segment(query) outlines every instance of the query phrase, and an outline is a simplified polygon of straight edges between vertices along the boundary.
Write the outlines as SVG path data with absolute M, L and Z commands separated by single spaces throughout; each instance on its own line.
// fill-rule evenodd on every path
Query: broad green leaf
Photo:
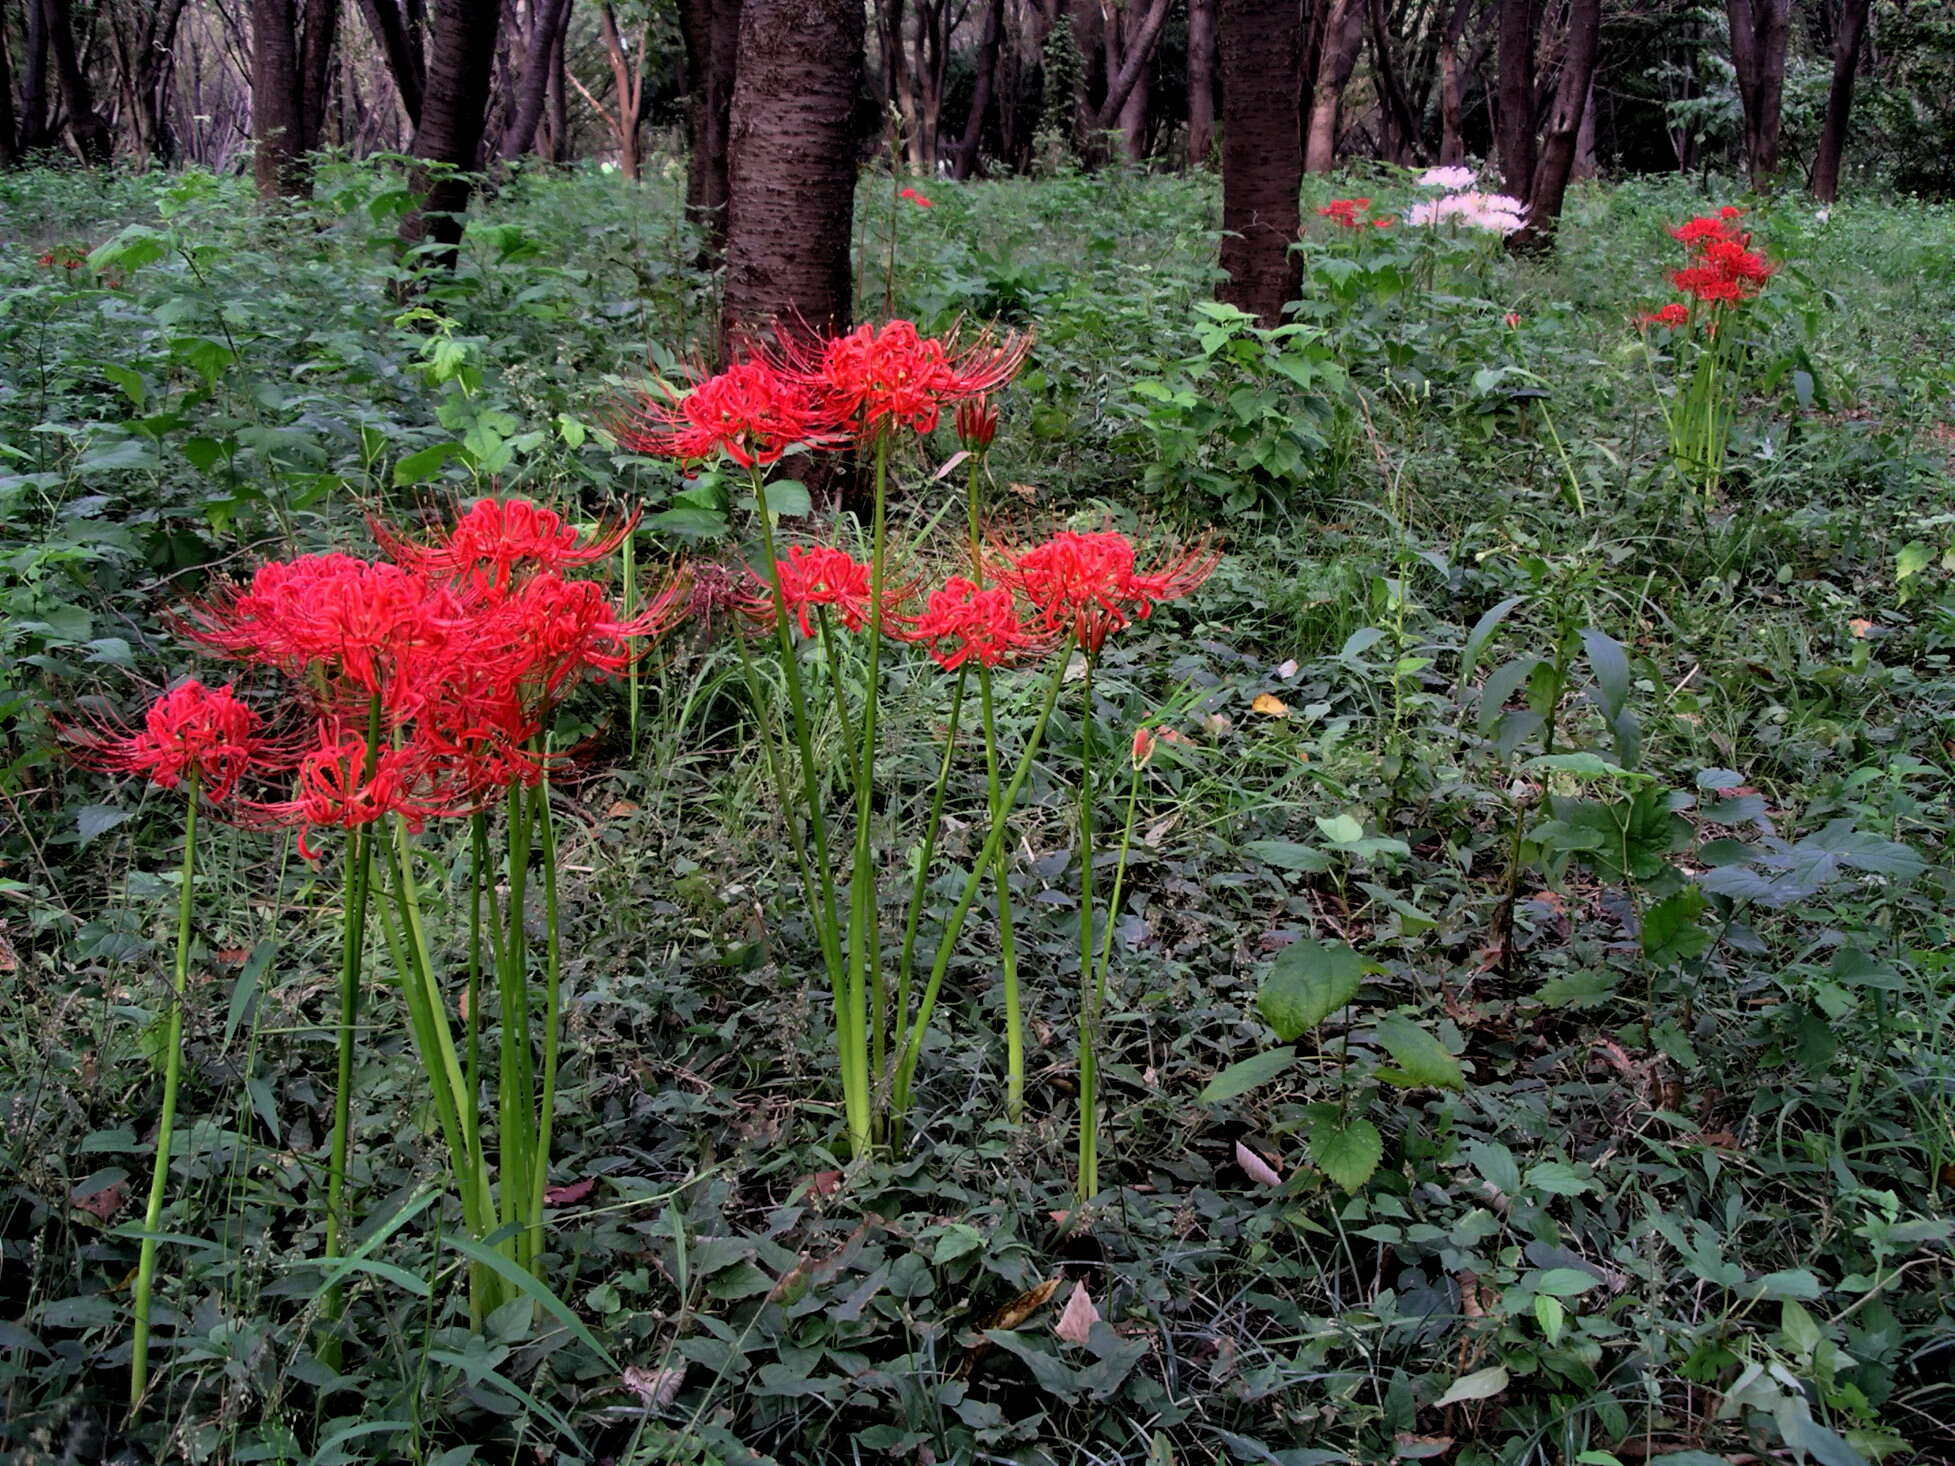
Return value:
M 1331 860 L 1320 851 L 1294 842 L 1279 840 L 1257 840 L 1246 842 L 1242 847 L 1243 853 L 1265 864 L 1279 869 L 1308 873 L 1322 873 L 1330 870 Z
M 1379 1077 L 1408 1087 L 1425 1086 L 1463 1091 L 1466 1083 L 1459 1062 L 1432 1033 L 1402 1014 L 1390 1014 L 1379 1020 L 1376 1029 L 1377 1040 L 1391 1056 L 1398 1069 L 1380 1071 Z
M 1605 714 L 1612 717 L 1626 705 L 1631 686 L 1630 670 L 1626 651 L 1621 644 L 1600 630 L 1592 627 L 1582 629 L 1580 635 L 1585 653 L 1596 682 L 1600 704 Z
M 1258 1006 L 1262 1016 L 1283 1042 L 1290 1043 L 1355 998 L 1365 974 L 1363 959 L 1347 944 L 1306 939 L 1294 942 L 1277 954 L 1259 992 Z
M 1333 844 L 1348 845 L 1363 838 L 1363 825 L 1355 818 L 1347 814 L 1340 814 L 1330 818 L 1320 817 L 1315 821 L 1323 836 Z
M 461 444 L 451 441 L 436 444 L 406 455 L 396 462 L 393 474 L 393 482 L 396 487 L 415 485 L 431 480 L 450 460 L 464 451 Z
M 1285 1070 L 1294 1062 L 1296 1054 L 1287 1047 L 1263 1052 L 1229 1066 L 1219 1073 L 1204 1089 L 1198 1097 L 1202 1103 L 1213 1103 L 1235 1097 L 1266 1082 Z
M 1462 651 L 1459 679 L 1462 686 L 1469 679 L 1487 643 L 1502 621 L 1527 598 L 1523 595 L 1515 595 L 1498 602 L 1481 616 L 1468 635 Z
M 1658 967 L 1674 967 L 1702 955 L 1712 944 L 1712 934 L 1694 923 L 1709 902 L 1697 886 L 1688 886 L 1651 907 L 1642 920 L 1641 943 L 1645 956 Z
M 1576 1296 L 1598 1286 L 1601 1282 L 1595 1275 L 1577 1268 L 1562 1267 L 1548 1269 L 1529 1274 L 1523 1281 L 1536 1292 L 1557 1298 Z
M 1383 1154 L 1382 1138 L 1375 1126 L 1363 1118 L 1327 1116 L 1313 1126 L 1308 1142 L 1311 1159 L 1335 1183 L 1348 1193 L 1355 1194 L 1375 1172 Z
M 1491 1366 L 1458 1378 L 1433 1404 L 1434 1408 L 1489 1398 L 1506 1389 L 1509 1382 L 1508 1372 L 1501 1366 Z

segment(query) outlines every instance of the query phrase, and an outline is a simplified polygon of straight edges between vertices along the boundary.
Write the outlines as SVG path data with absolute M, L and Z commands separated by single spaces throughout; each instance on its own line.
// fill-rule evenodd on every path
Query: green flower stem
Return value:
M 942 936 L 898 1065 L 892 1101 L 892 1114 L 900 1119 L 908 1110 L 913 1079 L 934 1007 L 964 922 L 988 867 L 997 861 L 1009 826 L 1003 817 L 993 819 L 985 845 L 974 864 Z M 1033 766 L 1061 688 L 1073 644 L 1070 637 L 1059 647 L 1041 708 L 1018 765 L 999 805 L 1007 813 L 1014 807 Z
M 487 882 L 488 852 L 486 811 L 477 811 L 471 818 L 470 841 L 470 907 L 465 1029 L 465 1074 L 467 1099 L 472 1110 L 478 1110 L 480 1089 L 480 1031 L 479 1010 L 482 972 L 484 887 Z
M 736 631 L 734 639 L 771 789 L 776 801 L 796 863 L 804 902 L 809 910 L 815 909 L 815 886 L 801 829 L 789 806 L 789 792 L 782 768 L 765 694 L 742 636 Z
M 637 584 L 635 542 L 635 526 L 625 533 L 622 542 L 622 618 L 628 622 L 637 610 Z M 635 759 L 638 747 L 640 720 L 641 693 L 637 658 L 632 657 L 625 668 L 628 720 L 628 749 L 631 757 Z
M 1083 1204 L 1099 1191 L 1099 1157 L 1098 1050 L 1112 951 L 1115 921 L 1123 891 L 1137 809 L 1137 798 L 1142 770 L 1137 764 L 1132 771 L 1118 855 L 1094 979 L 1082 1005 L 1082 1033 L 1093 1034 L 1090 1094 L 1084 1060 L 1082 1070 L 1077 1198 Z
M 1080 1016 L 1078 1037 L 1079 1101 L 1081 1120 L 1081 1142 L 1078 1184 L 1082 1204 L 1097 1191 L 1085 1189 L 1097 1176 L 1096 1156 L 1090 1154 L 1088 1137 L 1094 1127 L 1085 1120 L 1089 1113 L 1097 1117 L 1097 1058 L 1090 1012 L 1094 961 L 1094 899 L 1095 891 L 1092 770 L 1093 680 L 1094 658 L 1090 652 L 1085 656 L 1081 706 L 1079 816 L 1081 857 L 1079 931 L 1080 953 Z
M 363 827 L 348 831 L 345 860 L 344 901 L 333 1126 L 329 1150 L 327 1208 L 324 1248 L 327 1263 L 340 1256 L 345 1220 L 344 1190 L 350 1132 L 350 1109 L 353 1078 L 355 1035 L 359 1010 L 367 910 L 371 879 L 371 832 Z M 363 779 L 371 779 L 378 758 L 381 733 L 381 703 L 377 694 L 369 699 Z M 341 1285 L 335 1282 L 322 1301 L 321 1317 L 330 1322 L 340 1319 L 343 1295 Z M 337 1370 L 341 1343 L 330 1333 L 322 1347 L 322 1360 Z
M 858 1025 L 866 1009 L 872 1043 L 866 1050 L 860 1042 L 860 1027 L 849 1057 L 856 1067 L 858 1084 L 871 1093 L 871 1076 L 882 1072 L 886 1061 L 887 997 L 879 955 L 879 916 L 873 856 L 872 830 L 885 563 L 888 431 L 878 431 L 875 442 L 868 660 L 859 747 L 855 768 L 856 822 L 850 891 L 852 914 L 846 999 Z M 873 1141 L 877 1116 L 871 1115 Z
M 895 1006 L 894 1050 L 901 1052 L 906 1039 L 912 984 L 914 951 L 949 779 L 956 747 L 961 707 L 967 682 L 968 667 L 960 668 L 953 689 L 944 747 L 911 892 L 899 962 Z M 878 1084 L 886 1080 L 885 1070 L 876 1070 Z
M 177 938 L 172 983 L 172 995 L 164 1049 L 164 1096 L 156 1133 L 155 1150 L 134 1293 L 134 1326 L 132 1342 L 130 1400 L 132 1414 L 140 1405 L 148 1384 L 148 1352 L 152 1295 L 157 1264 L 158 1234 L 166 1195 L 182 1062 L 183 1018 L 190 954 L 199 788 L 194 770 L 187 779 L 183 853 L 181 862 Z
M 844 1095 L 845 1119 L 852 1154 L 860 1156 L 871 1144 L 869 1096 L 865 1086 L 859 1087 L 847 1057 L 853 1046 L 853 1028 L 847 1006 L 839 920 L 818 773 L 812 752 L 807 705 L 777 568 L 778 561 L 763 477 L 757 468 L 751 471 L 774 614 L 776 634 L 789 694 L 791 720 L 800 760 L 803 796 L 814 837 L 814 869 L 820 897 L 814 920 L 830 984 Z
M 498 1080 L 500 1220 L 505 1229 L 524 1220 L 526 1181 L 531 1167 L 534 1081 L 531 1047 L 526 935 L 527 873 L 530 858 L 532 826 L 527 800 L 519 785 L 512 782 L 507 792 L 507 878 L 509 891 L 498 992 L 501 1025 Z M 510 1259 L 526 1267 L 527 1235 L 515 1229 L 502 1245 Z
M 860 749 L 848 709 L 836 636 L 826 606 L 816 606 L 817 636 L 822 652 L 842 741 L 848 757 L 848 774 L 852 793 L 859 788 L 861 773 L 859 758 Z
M 1002 851 L 993 868 L 999 937 L 1007 1059 L 1006 1115 L 1011 1124 L 1019 1123 L 1023 1117 L 1025 1078 L 1024 1030 L 1009 879 L 1009 863 Z M 982 732 L 986 769 L 988 816 L 994 823 L 1003 821 L 998 750 L 996 742 L 991 668 L 980 663 L 978 673 Z M 971 454 L 967 479 L 967 516 L 973 583 L 982 588 L 986 582 L 980 520 L 979 473 L 981 453 Z
M 543 1065 L 542 1090 L 538 1108 L 530 1184 L 528 1237 L 531 1272 L 541 1278 L 542 1234 L 544 1195 L 548 1179 L 560 1045 L 561 1017 L 559 1010 L 561 979 L 561 956 L 556 837 L 549 799 L 550 784 L 546 773 L 532 795 L 542 854 L 546 921 Z

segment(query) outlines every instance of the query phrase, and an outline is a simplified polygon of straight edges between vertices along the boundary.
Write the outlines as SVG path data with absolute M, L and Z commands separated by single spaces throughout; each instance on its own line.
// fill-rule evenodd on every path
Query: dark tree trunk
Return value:
M 1291 250 L 1300 230 L 1299 195 L 1303 166 L 1300 132 L 1300 14 L 1295 0 L 1217 0 L 1223 112 L 1223 229 L 1220 263 L 1228 278 L 1217 287 L 1218 298 L 1254 315 L 1265 327 L 1280 324 L 1283 305 L 1298 295 L 1300 274 L 1298 258 Z
M 1341 99 L 1362 46 L 1364 11 L 1362 0 L 1329 0 L 1322 19 L 1322 30 L 1312 84 L 1305 153 L 1305 170 L 1314 173 L 1328 173 L 1334 164 Z
M 14 91 L 8 42 L 5 25 L 6 6 L 0 3 L 0 168 L 11 168 L 19 162 L 20 150 L 14 108 Z
M 1778 176 L 1781 111 L 1792 0 L 1726 0 L 1732 58 L 1743 112 L 1746 156 L 1753 188 L 1763 191 L 1774 185 Z
M 1535 165 L 1535 58 L 1537 7 L 1535 0 L 1500 0 L 1498 48 L 1498 82 L 1497 151 L 1506 193 L 1525 201 L 1531 192 Z
M 1394 37 L 1387 19 L 1385 0 L 1369 0 L 1369 30 L 1382 114 L 1391 143 L 1387 150 L 1390 161 L 1403 165 L 1422 152 L 1418 120 L 1411 107 L 1394 55 Z
M 412 23 L 414 16 L 405 16 L 395 0 L 360 0 L 362 13 L 395 82 L 403 108 L 412 123 L 419 125 L 427 81 L 425 61 L 420 44 L 420 27 Z
M 260 198 L 303 197 L 308 191 L 301 160 L 303 94 L 299 79 L 299 56 L 293 0 L 251 0 L 252 45 L 251 91 L 255 181 Z
M 1106 91 L 1091 125 L 1094 131 L 1105 131 L 1120 123 L 1133 89 L 1142 81 L 1172 6 L 1170 0 L 1151 0 L 1146 14 L 1137 16 L 1133 6 L 1108 13 L 1106 24 L 1107 77 Z
M 452 268 L 462 234 L 471 189 L 470 172 L 478 168 L 502 6 L 474 0 L 435 0 L 425 89 L 410 153 L 436 167 L 417 170 L 411 184 L 419 202 L 402 221 L 401 238 L 412 245 L 431 238 L 439 247 L 434 256 L 442 266 Z
M 1562 69 L 1527 203 L 1524 227 L 1513 236 L 1509 247 L 1520 251 L 1541 250 L 1551 246 L 1577 153 L 1582 125 L 1592 87 L 1599 38 L 1600 0 L 1570 0 Z
M 1816 198 L 1828 205 L 1836 200 L 1857 72 L 1869 13 L 1869 0 L 1842 0 L 1834 42 L 1834 68 L 1813 172 L 1812 189 Z
M 703 231 L 702 265 L 716 263 L 724 252 L 727 224 L 730 113 L 737 72 L 741 0 L 684 0 L 681 12 L 692 90 L 690 106 L 691 151 L 687 184 L 687 211 Z
M 316 152 L 323 136 L 332 93 L 333 60 L 340 15 L 340 0 L 306 0 L 304 7 L 304 28 L 299 50 L 298 77 L 303 97 L 300 115 L 299 151 L 304 155 Z
M 1455 0 L 1443 32 L 1439 56 L 1441 141 L 1439 160 L 1442 165 L 1459 165 L 1465 156 L 1461 127 L 1461 97 L 1459 48 L 1474 0 Z
M 550 60 L 545 119 L 542 125 L 545 130 L 546 141 L 543 151 L 549 161 L 556 164 L 567 164 L 571 158 L 567 99 L 568 91 L 565 56 L 566 35 L 568 30 L 568 15 L 565 25 L 559 28 L 553 43 Z
M 727 346 L 777 329 L 831 331 L 845 328 L 851 319 L 850 249 L 856 170 L 852 115 L 861 77 L 865 19 L 860 0 L 743 0 L 731 117 L 727 258 L 721 341 Z
M 18 145 L 25 156 L 54 147 L 55 141 L 50 129 L 47 89 L 48 45 L 46 19 L 39 0 L 25 0 L 24 40 L 21 64 L 21 102 Z
M 532 7 L 530 31 L 514 100 L 499 144 L 499 156 L 507 161 L 531 151 L 544 112 L 559 35 L 567 23 L 572 0 L 536 0 Z
M 1214 0 L 1188 0 L 1187 82 L 1188 92 L 1188 162 L 1192 168 L 1206 165 L 1213 146 L 1215 115 L 1216 20 Z
M 975 77 L 972 103 L 954 163 L 954 175 L 958 180 L 968 179 L 976 169 L 985 123 L 997 85 L 1003 31 L 1005 0 L 988 0 L 975 59 Z
M 95 109 L 93 97 L 76 45 L 69 0 L 40 0 L 46 25 L 46 31 L 71 138 L 84 164 L 105 166 L 112 158 L 112 138 L 109 124 Z

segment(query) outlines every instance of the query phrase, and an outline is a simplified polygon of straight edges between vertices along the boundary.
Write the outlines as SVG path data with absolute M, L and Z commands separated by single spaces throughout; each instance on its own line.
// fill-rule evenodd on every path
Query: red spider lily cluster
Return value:
M 1022 592 L 1036 611 L 1038 625 L 1051 634 L 1070 633 L 1089 654 L 1098 652 L 1110 634 L 1150 616 L 1156 604 L 1185 597 L 1201 585 L 1214 570 L 1220 554 L 1204 542 L 1180 549 L 1152 570 L 1139 570 L 1137 549 L 1126 535 L 1111 530 L 1085 533 L 1064 530 L 1031 549 L 1004 555 L 998 573 L 1002 582 Z
M 304 835 L 323 828 L 355 829 L 394 813 L 418 830 L 429 818 L 472 813 L 515 783 L 534 787 L 550 765 L 541 740 L 555 709 L 580 682 L 617 676 L 686 609 L 684 576 L 674 575 L 627 618 L 595 582 L 566 575 L 615 551 L 629 522 L 583 536 L 554 512 L 522 501 L 483 500 L 433 541 L 419 541 L 378 523 L 373 531 L 390 558 L 369 560 L 336 551 L 261 565 L 248 583 L 232 585 L 186 608 L 177 622 L 189 640 L 224 659 L 284 676 L 293 692 L 282 721 L 309 729 L 304 737 L 265 738 L 253 712 L 231 693 L 188 681 L 156 701 L 137 730 L 101 726 L 71 735 L 80 757 L 100 767 L 144 775 L 169 788 L 194 772 L 204 796 L 246 823 L 297 825 L 307 858 L 315 855 Z M 292 775 L 289 798 L 238 794 L 241 779 Z
M 80 268 L 86 261 L 89 251 L 86 247 L 67 244 L 53 247 L 37 256 L 37 264 L 44 268 L 74 270 Z
M 1638 326 L 1655 325 L 1673 329 L 1687 328 L 1699 306 L 1715 313 L 1736 308 L 1756 297 L 1778 267 L 1762 253 L 1752 248 L 1752 235 L 1737 226 L 1742 210 L 1727 204 L 1714 215 L 1699 216 L 1669 230 L 1672 237 L 1685 246 L 1691 260 L 1686 266 L 1669 272 L 1669 281 L 1688 300 L 1675 302 L 1636 317 Z
M 926 209 L 934 207 L 933 201 L 913 187 L 905 187 L 899 191 L 899 196 L 920 208 Z
M 1368 227 L 1389 228 L 1396 220 L 1391 216 L 1385 215 L 1366 217 L 1372 201 L 1369 197 L 1335 199 L 1317 210 L 1318 216 L 1330 219 L 1341 228 L 1354 230 Z

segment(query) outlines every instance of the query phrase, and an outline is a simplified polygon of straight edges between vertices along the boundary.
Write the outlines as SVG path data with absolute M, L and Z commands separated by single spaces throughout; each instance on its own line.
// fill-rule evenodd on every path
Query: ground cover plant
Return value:
M 320 163 L 312 203 L 254 216 L 235 178 L 23 172 L 0 176 L 0 1182 L 0 1455 L 19 1460 L 746 1462 L 1936 1462 L 1955 1452 L 1947 1188 L 1955 1174 L 1948 829 L 1955 574 L 1955 214 L 1908 200 L 1807 208 L 1684 180 L 1577 186 L 1551 257 L 1502 252 L 1512 221 L 1481 178 L 1374 170 L 1309 181 L 1298 308 L 1273 328 L 1211 299 L 1219 207 L 1212 180 L 1123 173 L 863 190 L 856 331 L 704 370 L 717 310 L 678 191 L 649 161 L 642 185 L 586 170 L 516 175 L 472 214 L 454 274 L 419 278 L 394 239 L 405 196 L 389 164 Z

